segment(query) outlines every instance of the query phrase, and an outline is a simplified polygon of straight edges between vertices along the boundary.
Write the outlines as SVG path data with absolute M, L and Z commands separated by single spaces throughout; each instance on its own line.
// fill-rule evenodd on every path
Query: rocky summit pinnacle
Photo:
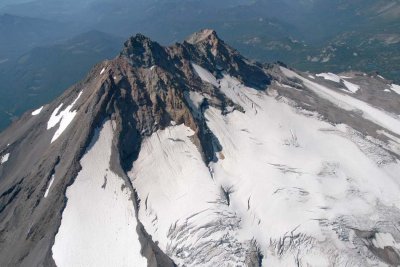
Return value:
M 376 76 L 354 72 L 340 74 L 326 73 L 315 74 L 296 71 L 281 64 L 264 64 L 248 60 L 218 37 L 214 30 L 206 29 L 192 35 L 184 42 L 165 47 L 140 34 L 129 38 L 117 58 L 96 64 L 84 79 L 67 90 L 53 102 L 26 113 L 0 135 L 0 266 L 334 266 L 395 266 L 400 264 L 400 184 L 398 174 L 400 170 L 400 98 L 398 86 Z
M 191 44 L 197 44 L 203 42 L 210 42 L 219 41 L 219 38 L 216 32 L 217 31 L 215 31 L 211 29 L 204 29 L 200 31 L 193 34 L 186 39 L 187 42 Z

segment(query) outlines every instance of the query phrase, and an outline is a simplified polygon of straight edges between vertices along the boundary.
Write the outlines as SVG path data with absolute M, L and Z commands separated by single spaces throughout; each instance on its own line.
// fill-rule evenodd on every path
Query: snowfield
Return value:
M 220 266 L 245 265 L 261 253 L 263 257 L 263 266 L 381 266 L 382 262 L 366 246 L 377 249 L 388 246 L 399 249 L 400 233 L 394 226 L 400 218 L 400 195 L 399 162 L 371 139 L 365 138 L 347 125 L 334 125 L 320 120 L 317 115 L 291 107 L 284 99 L 278 100 L 264 92 L 246 87 L 228 75 L 218 81 L 204 68 L 192 65 L 201 79 L 218 87 L 231 100 L 245 109 L 245 114 L 236 110 L 225 115 L 218 108 L 210 107 L 204 114 L 208 126 L 222 145 L 222 151 L 217 152 L 218 161 L 205 165 L 197 148 L 191 140 L 194 132 L 183 124 L 160 130 L 144 140 L 139 156 L 129 175 L 141 201 L 139 219 L 161 248 L 180 266 Z M 398 121 L 389 115 L 362 102 L 313 83 L 288 70 L 282 69 L 290 77 L 296 76 L 319 94 L 349 109 L 361 109 L 367 118 L 377 121 L 397 131 Z M 187 99 L 192 100 L 191 107 L 196 109 L 203 96 L 193 93 Z M 374 239 L 365 239 L 361 233 L 375 230 Z
M 109 169 L 113 133 L 111 122 L 107 121 L 97 133 L 81 161 L 82 168 L 75 181 L 67 190 L 68 202 L 62 216 L 61 225 L 55 239 L 54 247 L 52 247 L 53 257 L 57 266 L 147 266 L 147 261 L 140 253 L 141 248 L 136 230 L 137 223 L 133 203 L 131 199 L 131 192 L 125 185 L 124 181 Z

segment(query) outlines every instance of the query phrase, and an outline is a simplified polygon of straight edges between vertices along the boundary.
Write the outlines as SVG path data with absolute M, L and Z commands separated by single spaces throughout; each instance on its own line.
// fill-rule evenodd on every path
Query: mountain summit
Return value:
M 218 37 L 214 30 L 206 29 L 192 35 L 185 42 L 165 47 L 140 34 L 127 39 L 121 52 L 115 59 L 100 63 L 93 68 L 84 80 L 73 86 L 53 102 L 25 114 L 0 135 L 0 266 L 7 266 L 333 266 L 400 265 L 400 181 L 398 175 L 400 171 L 400 87 L 381 77 L 354 72 L 338 75 L 332 73 L 310 74 L 292 70 L 281 64 L 262 64 L 248 60 Z

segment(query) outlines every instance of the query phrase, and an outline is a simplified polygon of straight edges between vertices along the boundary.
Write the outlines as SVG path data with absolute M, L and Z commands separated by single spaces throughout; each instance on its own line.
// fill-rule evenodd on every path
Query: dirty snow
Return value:
M 51 178 L 51 179 L 45 192 L 44 196 L 46 199 L 50 191 L 50 189 L 54 181 L 55 176 L 53 174 Z
M 303 81 L 303 82 L 308 88 L 312 90 L 321 97 L 326 99 L 330 101 L 339 107 L 345 110 L 352 111 L 361 111 L 364 118 L 373 122 L 395 133 L 400 134 L 400 119 L 392 114 L 386 112 L 372 106 L 367 103 L 352 97 L 348 95 L 338 93 L 328 88 L 317 83 L 311 81 L 288 69 L 281 67 L 282 72 L 289 77 L 295 77 Z
M 192 63 L 192 66 L 196 73 L 202 80 L 211 84 L 217 87 L 218 87 L 218 83 L 215 77 L 208 71 L 202 67 L 196 64 Z
M 0 165 L 3 164 L 8 161 L 10 154 L 11 153 L 6 153 L 8 154 L 3 155 L 0 162 Z
M 53 112 L 47 124 L 47 128 L 48 130 L 52 128 L 58 124 L 59 122 L 59 126 L 54 135 L 51 141 L 52 144 L 64 131 L 72 121 L 78 112 L 75 110 L 71 111 L 75 104 L 81 96 L 82 92 L 80 92 L 75 100 L 70 105 L 66 107 L 63 111 L 59 112 L 63 105 L 63 103 L 60 104 Z
M 67 206 L 63 212 L 61 225 L 55 239 L 55 243 L 52 248 L 53 258 L 58 267 L 68 266 L 147 266 L 147 261 L 140 253 L 141 247 L 136 230 L 137 225 L 131 191 L 126 187 L 123 179 L 110 170 L 109 164 L 111 155 L 113 132 L 111 122 L 107 120 L 101 130 L 97 132 L 81 162 L 82 168 L 75 181 L 67 190 L 66 195 L 68 199 Z
M 41 106 L 41 107 L 35 110 L 30 114 L 34 116 L 35 116 L 39 114 L 40 114 L 41 110 L 42 112 L 43 106 Z

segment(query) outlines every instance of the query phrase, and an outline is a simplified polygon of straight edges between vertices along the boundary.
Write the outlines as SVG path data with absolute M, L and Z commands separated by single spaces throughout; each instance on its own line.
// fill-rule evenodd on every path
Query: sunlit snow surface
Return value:
M 156 132 L 143 143 L 138 160 L 134 164 L 133 171 L 129 174 L 141 200 L 141 207 L 139 213 L 139 218 L 145 226 L 146 230 L 152 234 L 154 241 L 159 241 L 160 247 L 170 255 L 177 264 L 191 266 L 218 266 L 222 262 L 243 265 L 245 260 L 245 248 L 240 252 L 242 244 L 236 241 L 239 237 L 238 229 L 240 220 L 232 210 L 223 201 L 218 183 L 213 180 L 207 167 L 204 163 L 198 150 L 190 138 L 194 133 L 191 129 L 183 125 L 169 127 L 165 130 Z
M 53 143 L 64 131 L 72 121 L 76 115 L 78 111 L 72 109 L 77 101 L 80 97 L 82 93 L 83 92 L 80 92 L 75 100 L 68 106 L 63 110 L 61 112 L 60 110 L 64 104 L 60 104 L 53 112 L 48 122 L 47 127 L 48 130 L 59 124 L 59 126 L 57 130 L 52 138 L 51 143 Z
M 42 112 L 43 106 L 41 106 L 41 107 L 35 110 L 31 113 L 32 116 L 36 116 L 36 115 L 40 114 L 41 110 Z
M 224 149 L 217 153 L 219 160 L 206 166 L 190 137 L 195 133 L 184 125 L 172 126 L 157 132 L 144 140 L 139 156 L 129 175 L 141 201 L 139 217 L 148 232 L 164 251 L 180 266 L 244 266 L 256 243 L 264 257 L 262 266 L 367 266 L 382 263 L 368 250 L 364 241 L 356 237 L 354 229 L 379 231 L 381 221 L 394 226 L 400 216 L 399 164 L 390 154 L 346 125 L 335 126 L 320 120 L 316 114 L 295 109 L 282 100 L 277 100 L 264 92 L 245 87 L 229 75 L 215 83 L 211 73 L 194 65 L 197 73 L 203 80 L 216 85 L 227 97 L 244 108 L 245 114 L 236 110 L 225 115 L 218 109 L 210 107 L 206 112 L 207 125 L 218 139 Z M 371 119 L 384 121 L 392 117 L 363 104 L 334 95 L 329 95 L 334 101 L 365 111 Z M 376 233 L 375 246 L 389 243 L 394 247 L 398 247 L 399 231 Z M 190 96 L 197 102 L 201 96 Z M 198 103 L 191 103 L 195 108 Z M 397 130 L 396 125 L 390 125 Z
M 147 266 L 147 260 L 140 255 L 141 248 L 136 230 L 137 222 L 135 218 L 135 213 L 130 190 L 125 187 L 123 180 L 109 169 L 109 165 L 113 135 L 112 127 L 110 122 L 106 122 L 101 130 L 95 136 L 90 147 L 81 161 L 82 168 L 75 181 L 67 190 L 68 202 L 62 216 L 61 225 L 55 239 L 55 243 L 52 249 L 54 259 L 58 267 L 67 266 Z

